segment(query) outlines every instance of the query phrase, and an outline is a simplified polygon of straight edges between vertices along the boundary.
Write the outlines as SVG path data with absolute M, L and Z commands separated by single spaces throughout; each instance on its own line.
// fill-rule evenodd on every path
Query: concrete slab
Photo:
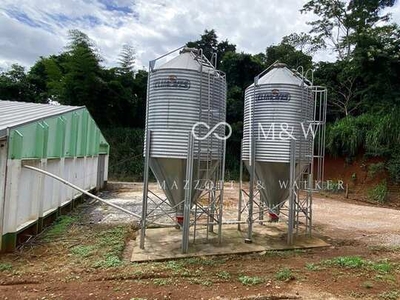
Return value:
M 286 237 L 285 233 L 287 229 L 284 225 L 279 223 L 275 225 L 256 226 L 254 230 L 253 239 L 251 244 L 245 243 L 246 231 L 237 231 L 237 226 L 232 225 L 223 228 L 223 234 L 222 243 L 218 245 L 217 234 L 213 233 L 209 233 L 209 237 L 207 241 L 205 228 L 198 233 L 196 237 L 195 243 L 193 243 L 193 236 L 191 236 L 188 254 L 181 254 L 181 246 L 182 232 L 174 228 L 154 228 L 146 230 L 145 249 L 140 249 L 139 244 L 139 237 L 133 244 L 133 250 L 131 260 L 133 262 L 157 261 L 200 256 L 207 256 L 251 253 L 275 250 L 301 249 L 330 246 L 325 241 L 315 237 L 308 237 L 304 235 L 300 235 L 295 238 L 294 245 L 288 246 L 286 242 Z

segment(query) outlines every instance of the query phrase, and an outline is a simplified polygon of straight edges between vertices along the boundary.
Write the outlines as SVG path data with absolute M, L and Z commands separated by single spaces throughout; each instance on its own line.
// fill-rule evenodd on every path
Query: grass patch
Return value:
M 189 281 L 189 282 L 193 284 L 196 284 L 205 286 L 209 286 L 213 285 L 213 282 L 209 280 L 205 280 L 197 278 L 194 278 Z
M 385 203 L 387 199 L 388 191 L 386 180 L 383 180 L 382 182 L 378 184 L 374 187 L 372 189 L 368 190 L 368 199 L 371 201 L 379 203 Z
M 330 260 L 327 260 L 323 261 L 323 264 L 336 266 L 346 268 L 360 268 L 366 265 L 367 263 L 365 260 L 360 257 L 356 256 L 349 256 L 345 257 L 337 257 Z
M 153 279 L 153 284 L 160 286 L 164 286 L 172 284 L 172 280 L 171 279 L 159 278 L 155 278 L 157 279 Z
M 275 275 L 275 279 L 276 279 L 280 281 L 287 281 L 295 279 L 295 277 L 292 272 L 291 269 L 287 268 L 282 268 L 284 269 L 280 269 Z
M 98 268 L 109 268 L 118 267 L 122 265 L 123 263 L 119 257 L 114 255 L 110 255 L 108 256 L 107 256 L 103 259 L 95 262 L 93 265 L 93 267 Z
M 382 293 L 378 295 L 379 299 L 388 300 L 396 300 L 400 298 L 400 292 L 397 290 L 392 290 L 394 291 L 390 291 Z
M 71 249 L 71 253 L 79 257 L 84 258 L 91 256 L 94 254 L 96 247 L 94 246 L 90 246 L 78 245 L 80 246 L 76 246 Z
M 382 260 L 384 261 L 377 262 L 372 264 L 372 268 L 377 271 L 381 274 L 386 274 L 390 273 L 393 269 L 393 265 L 387 260 Z
M 320 265 L 313 263 L 307 263 L 305 266 L 307 270 L 314 271 L 318 271 L 323 269 L 325 269 L 320 266 Z
M 265 280 L 263 278 L 255 276 L 256 277 L 244 276 L 240 276 L 238 279 L 243 285 L 250 286 L 256 285 L 264 282 Z
M 57 237 L 59 237 L 65 234 L 71 225 L 77 221 L 79 217 L 75 216 L 65 215 L 64 216 L 60 216 L 54 223 L 54 224 L 49 227 L 47 231 L 43 233 L 43 238 L 45 241 L 49 241 Z
M 198 265 L 209 266 L 213 266 L 222 264 L 226 262 L 226 259 L 219 259 L 219 260 L 203 258 L 199 257 L 193 257 L 191 258 L 190 258 L 183 260 L 183 264 L 186 265 Z
M 376 280 L 378 281 L 382 281 L 388 283 L 396 283 L 396 279 L 395 276 L 394 276 L 390 274 L 377 274 L 375 277 Z
M 166 269 L 173 270 L 171 271 L 178 272 L 185 270 L 183 262 L 173 261 L 167 261 L 165 265 Z
M 307 250 L 301 249 L 296 249 L 292 250 L 273 250 L 267 251 L 266 250 L 265 257 L 279 257 L 284 258 L 297 256 L 302 254 L 307 253 Z
M 0 263 L 0 272 L 7 271 L 8 271 L 12 270 L 13 266 L 11 264 L 5 263 Z
M 97 260 L 93 263 L 93 267 L 98 268 L 109 268 L 121 266 L 123 263 L 121 259 L 121 256 L 125 246 L 125 241 L 127 236 L 129 232 L 128 226 L 115 226 L 117 227 L 110 228 L 99 233 L 95 236 L 94 243 L 92 251 L 97 253 L 99 255 L 93 256 Z
M 229 272 L 225 271 L 221 271 L 217 273 L 216 272 L 216 276 L 221 279 L 227 280 L 231 278 L 231 274 Z

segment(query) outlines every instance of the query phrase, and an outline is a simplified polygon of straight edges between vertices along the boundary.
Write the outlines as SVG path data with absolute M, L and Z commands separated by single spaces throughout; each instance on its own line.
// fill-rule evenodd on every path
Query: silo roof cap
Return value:
M 182 50 L 178 56 L 172 59 L 158 67 L 155 69 L 181 69 L 194 70 L 199 71 L 200 69 L 202 59 L 198 55 L 198 50 L 196 49 L 186 47 L 182 49 Z M 213 70 L 215 68 L 207 61 L 203 60 L 203 71 Z
M 260 77 L 258 81 L 258 85 L 273 84 L 285 84 L 301 86 L 303 83 L 307 85 L 308 84 L 304 81 L 303 81 L 301 77 L 289 69 L 288 69 L 286 64 L 282 63 L 278 62 L 280 63 L 275 63 L 272 67 L 272 69 L 261 77 Z M 254 85 L 254 83 L 250 86 L 250 87 Z

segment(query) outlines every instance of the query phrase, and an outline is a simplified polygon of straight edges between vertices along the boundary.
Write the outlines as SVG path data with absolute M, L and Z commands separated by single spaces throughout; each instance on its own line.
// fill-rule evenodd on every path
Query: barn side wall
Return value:
M 3 217 L 0 213 L 1 228 L 1 252 L 15 251 L 16 245 L 28 237 L 41 231 L 46 223 L 50 222 L 64 211 L 72 208 L 75 201 L 81 197 L 81 193 L 45 175 L 22 167 L 27 164 L 55 174 L 88 191 L 102 188 L 107 178 L 109 146 L 96 124 L 86 109 L 83 109 L 44 119 L 11 129 L 9 134 L 5 176 L 2 177 L 4 182 Z

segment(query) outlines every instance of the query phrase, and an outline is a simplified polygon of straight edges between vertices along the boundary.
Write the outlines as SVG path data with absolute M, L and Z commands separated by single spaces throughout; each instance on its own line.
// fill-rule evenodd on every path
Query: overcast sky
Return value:
M 226 39 L 237 45 L 237 50 L 252 53 L 264 52 L 266 47 L 280 42 L 282 37 L 293 32 L 309 31 L 306 21 L 313 16 L 300 14 L 299 10 L 307 0 L 210 0 L 206 1 L 178 0 L 171 1 L 163 0 L 11 0 L 0 0 L 0 68 L 6 68 L 15 62 L 29 67 L 40 57 L 60 53 L 67 42 L 68 29 L 78 29 L 89 35 L 95 42 L 105 60 L 104 65 L 114 66 L 122 46 L 126 43 L 134 45 L 137 52 L 137 67 L 142 68 L 150 60 L 191 40 L 196 40 L 205 29 L 215 29 L 220 40 Z M 393 20 L 400 24 L 400 2 L 390 9 L 393 14 Z M 320 53 L 315 60 L 326 60 L 334 58 L 328 53 Z

